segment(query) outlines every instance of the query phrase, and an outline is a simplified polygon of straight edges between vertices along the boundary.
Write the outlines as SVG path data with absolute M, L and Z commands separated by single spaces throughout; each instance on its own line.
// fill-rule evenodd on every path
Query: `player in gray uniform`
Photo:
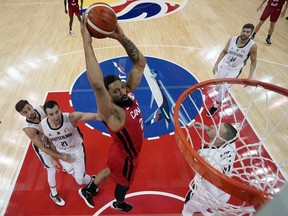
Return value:
M 242 69 L 245 65 L 248 58 L 250 57 L 251 62 L 250 66 L 250 70 L 249 74 L 248 79 L 251 79 L 256 68 L 257 60 L 257 45 L 250 37 L 254 29 L 254 24 L 245 24 L 242 29 L 240 36 L 234 36 L 228 40 L 225 47 L 220 54 L 213 68 L 213 73 L 216 74 L 216 78 L 236 78 L 241 74 Z M 217 98 L 214 104 L 206 115 L 209 117 L 213 116 L 217 111 L 219 106 L 225 95 L 226 89 L 224 89 L 222 85 L 216 85 L 215 89 L 218 93 Z M 221 63 L 220 68 L 219 65 L 220 61 Z
M 47 178 L 51 193 L 49 195 L 52 200 L 59 206 L 64 206 L 65 202 L 59 195 L 56 188 L 56 180 L 55 176 L 56 172 L 56 168 L 53 166 L 59 166 L 57 162 L 52 158 L 56 157 L 64 159 L 66 158 L 62 155 L 48 148 L 45 148 L 43 143 L 44 141 L 44 135 L 39 129 L 39 124 L 41 120 L 46 117 L 46 115 L 42 107 L 38 106 L 33 107 L 27 100 L 20 100 L 15 106 L 15 108 L 20 114 L 26 118 L 23 125 L 23 130 L 28 137 L 29 137 L 32 142 L 32 146 L 35 152 L 40 160 L 43 164 L 47 171 Z M 54 157 L 49 156 L 51 155 Z
M 72 174 L 76 181 L 79 185 L 86 184 L 90 183 L 91 177 L 86 174 L 85 167 L 85 151 L 82 137 L 79 133 L 77 126 L 78 121 L 82 121 L 101 120 L 97 113 L 88 113 L 78 112 L 66 113 L 62 113 L 59 107 L 57 102 L 53 101 L 49 101 L 44 104 L 44 110 L 47 115 L 47 118 L 42 120 L 40 124 L 40 129 L 51 142 L 52 144 L 59 153 L 67 154 L 75 160 L 70 164 L 64 162 L 60 160 L 59 161 L 63 167 L 68 173 Z
M 217 129 L 214 125 L 209 127 L 198 122 L 193 124 L 196 129 L 204 129 L 207 135 L 210 139 L 210 145 L 206 147 L 203 147 L 197 152 L 201 155 L 215 168 L 221 172 L 229 176 L 233 168 L 233 164 L 236 156 L 236 147 L 235 142 L 237 134 L 237 130 L 229 123 L 222 123 L 218 125 L 219 129 L 219 136 L 217 136 Z M 190 216 L 197 212 L 206 213 L 210 207 L 200 190 L 197 190 L 197 184 L 194 184 L 194 182 L 201 181 L 201 185 L 206 188 L 206 189 L 218 202 L 225 203 L 230 199 L 230 195 L 221 190 L 206 180 L 196 173 L 194 178 L 189 185 L 190 189 L 186 196 L 186 198 L 182 213 L 183 216 Z

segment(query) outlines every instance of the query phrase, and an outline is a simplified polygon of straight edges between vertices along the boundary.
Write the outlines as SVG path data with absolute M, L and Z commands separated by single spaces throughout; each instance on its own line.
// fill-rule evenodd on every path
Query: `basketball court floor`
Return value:
M 44 101 L 52 99 L 58 102 L 63 112 L 80 111 L 96 112 L 95 99 L 85 76 L 85 62 L 78 20 L 74 18 L 73 29 L 75 37 L 68 36 L 68 15 L 64 14 L 63 0 L 19 0 L 11 1 L 0 0 L 2 18 L 0 22 L 2 27 L 1 41 L 0 76 L 1 95 L 0 126 L 0 209 L 1 215 L 121 215 L 122 213 L 111 209 L 110 205 L 114 198 L 114 184 L 109 178 L 100 187 L 100 192 L 94 199 L 96 205 L 94 209 L 88 208 L 78 194 L 79 186 L 70 175 L 60 170 L 57 174 L 57 190 L 67 203 L 64 207 L 57 207 L 49 197 L 49 189 L 46 178 L 46 171 L 33 151 L 29 141 L 22 130 L 23 117 L 16 112 L 14 106 L 19 99 L 27 99 L 32 105 L 42 105 Z M 228 39 L 233 35 L 238 35 L 245 23 L 257 24 L 260 14 L 255 11 L 262 1 L 189 0 L 161 1 L 146 1 L 106 0 L 116 11 L 119 22 L 127 36 L 133 41 L 147 58 L 148 65 L 154 74 L 163 94 L 168 100 L 168 105 L 172 107 L 181 93 L 192 85 L 205 80 L 214 78 L 212 71 L 213 65 Z M 135 207 L 129 215 L 180 215 L 187 190 L 194 173 L 185 160 L 179 149 L 175 138 L 173 121 L 160 120 L 152 124 L 151 117 L 158 107 L 152 96 L 153 93 L 143 78 L 139 88 L 135 93 L 140 105 L 145 122 L 145 139 L 135 180 L 128 193 L 127 200 Z M 271 83 L 288 89 L 288 20 L 279 18 L 272 39 L 272 46 L 264 44 L 269 25 L 267 20 L 255 38 L 258 47 L 257 66 L 253 79 Z M 103 125 L 93 122 L 82 122 L 79 126 L 84 135 L 84 140 L 87 157 L 86 166 L 88 174 L 95 174 L 105 166 L 109 147 L 111 141 Z M 108 74 L 111 70 L 125 74 L 131 66 L 122 47 L 112 39 L 93 40 L 94 50 L 103 70 Z M 285 126 L 276 132 L 273 144 L 265 146 L 266 155 L 274 160 L 288 157 L 287 117 Z M 251 140 L 258 140 L 262 120 L 256 117 L 264 111 L 260 106 L 255 108 L 255 117 L 251 118 L 245 132 Z M 272 119 L 279 120 L 287 113 L 288 101 L 286 98 L 276 104 L 272 100 L 269 106 L 273 107 Z M 236 106 L 240 107 L 248 98 L 236 90 L 231 93 Z M 240 77 L 244 78 L 248 76 L 250 64 L 249 59 Z M 84 8 L 96 1 L 84 0 Z M 287 178 L 287 170 L 283 170 L 283 178 Z M 226 113 L 226 121 L 231 120 L 230 115 Z M 210 123 L 209 118 L 205 117 L 203 122 Z M 240 110 L 237 115 L 242 115 Z

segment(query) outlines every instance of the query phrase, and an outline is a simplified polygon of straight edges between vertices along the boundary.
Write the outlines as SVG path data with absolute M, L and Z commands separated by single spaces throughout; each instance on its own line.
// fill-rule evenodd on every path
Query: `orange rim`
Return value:
M 263 205 L 271 195 L 271 194 L 266 193 L 249 186 L 241 183 L 236 180 L 230 178 L 216 169 L 206 162 L 204 158 L 199 155 L 191 146 L 187 140 L 181 128 L 180 122 L 178 121 L 179 117 L 178 115 L 180 106 L 187 96 L 189 95 L 194 91 L 205 86 L 213 84 L 220 84 L 224 82 L 231 84 L 240 84 L 250 86 L 261 86 L 266 89 L 276 92 L 285 96 L 288 96 L 288 89 L 283 88 L 275 85 L 254 80 L 239 78 L 222 78 L 220 79 L 213 79 L 202 82 L 192 86 L 183 92 L 179 97 L 176 103 L 174 112 L 175 132 L 175 137 L 179 147 L 181 151 L 189 165 L 203 177 L 210 182 L 222 190 L 246 202 L 248 202 L 254 205 L 255 209 L 257 209 Z

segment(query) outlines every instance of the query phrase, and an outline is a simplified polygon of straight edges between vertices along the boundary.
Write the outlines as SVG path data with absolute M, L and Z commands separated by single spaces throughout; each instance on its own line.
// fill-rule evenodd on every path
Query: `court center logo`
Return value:
M 188 1 L 189 0 L 161 0 L 157 1 L 139 0 L 103 0 L 102 2 L 109 4 L 114 10 L 117 16 L 118 21 L 136 21 L 162 17 L 178 11 L 185 7 Z M 85 0 L 83 7 L 83 12 L 92 4 L 96 2 L 93 0 Z
M 139 86 L 134 93 L 140 107 L 142 113 L 144 124 L 144 138 L 157 138 L 163 135 L 174 132 L 174 124 L 173 120 L 175 103 L 180 95 L 188 88 L 192 85 L 198 83 L 195 77 L 188 71 L 182 67 L 172 62 L 166 60 L 153 57 L 146 57 L 147 61 L 147 64 L 144 71 L 144 75 Z M 72 87 L 71 92 L 72 105 L 76 111 L 87 112 L 97 112 L 97 109 L 95 97 L 88 80 L 86 70 L 76 79 Z M 111 74 L 118 76 L 122 81 L 126 81 L 128 74 L 132 67 L 132 63 L 126 55 L 125 57 L 118 57 L 101 62 L 100 66 L 104 76 Z M 92 121 L 87 122 L 91 127 L 108 134 L 108 130 L 102 122 Z M 196 102 L 196 106 L 200 108 L 203 102 L 201 92 L 196 92 L 191 95 Z M 194 117 L 199 113 L 191 105 L 191 108 L 185 107 L 185 112 L 189 112 L 190 116 Z M 181 119 L 186 123 L 191 121 L 191 119 Z

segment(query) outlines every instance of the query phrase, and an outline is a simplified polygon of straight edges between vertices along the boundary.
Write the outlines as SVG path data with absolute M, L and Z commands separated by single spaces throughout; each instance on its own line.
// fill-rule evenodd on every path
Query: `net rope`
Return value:
M 249 186 L 274 196 L 286 182 L 288 159 L 287 154 L 276 160 L 273 156 L 267 149 L 267 145 L 278 145 L 277 141 L 272 140 L 277 136 L 279 131 L 285 131 L 288 125 L 287 97 L 266 89 L 262 85 L 244 87 L 244 84 L 230 84 L 226 82 L 221 85 L 225 90 L 222 96 L 223 99 L 219 107 L 218 114 L 210 118 L 204 116 L 215 100 L 215 85 L 204 86 L 193 91 L 185 98 L 180 105 L 178 119 L 187 142 L 190 143 L 191 147 L 196 151 L 211 165 L 216 169 L 223 172 L 223 164 L 217 164 L 213 159 L 213 154 L 208 155 L 201 155 L 202 148 L 210 149 L 216 138 L 222 139 L 219 134 L 219 124 L 226 122 L 231 123 L 237 130 L 237 138 L 235 152 L 235 159 L 232 167 L 230 171 L 225 173 L 229 177 Z M 247 203 L 230 194 L 231 196 L 228 202 L 222 202 L 221 199 L 213 194 L 213 187 L 207 186 L 207 181 L 195 170 L 195 176 L 190 185 L 193 196 L 199 195 L 197 202 L 200 205 L 206 206 L 208 210 L 201 213 L 205 215 L 253 215 L 255 210 L 251 203 Z M 216 127 L 216 137 L 213 141 L 207 139 L 204 128 L 200 129 L 194 126 L 195 122 L 199 122 L 203 124 Z M 194 94 L 201 94 L 203 102 L 202 107 L 197 107 Z M 252 117 L 259 114 L 261 120 L 257 126 L 257 130 L 254 129 L 255 122 L 249 122 Z M 233 95 L 237 95 L 246 94 L 246 101 L 241 101 L 241 107 Z M 281 107 L 281 117 L 277 119 L 273 113 L 275 107 Z M 251 126 L 251 131 L 255 133 L 252 140 L 252 133 L 247 134 L 247 127 Z M 262 113 L 255 114 L 255 107 L 260 108 Z M 214 148 L 213 152 L 218 152 Z

